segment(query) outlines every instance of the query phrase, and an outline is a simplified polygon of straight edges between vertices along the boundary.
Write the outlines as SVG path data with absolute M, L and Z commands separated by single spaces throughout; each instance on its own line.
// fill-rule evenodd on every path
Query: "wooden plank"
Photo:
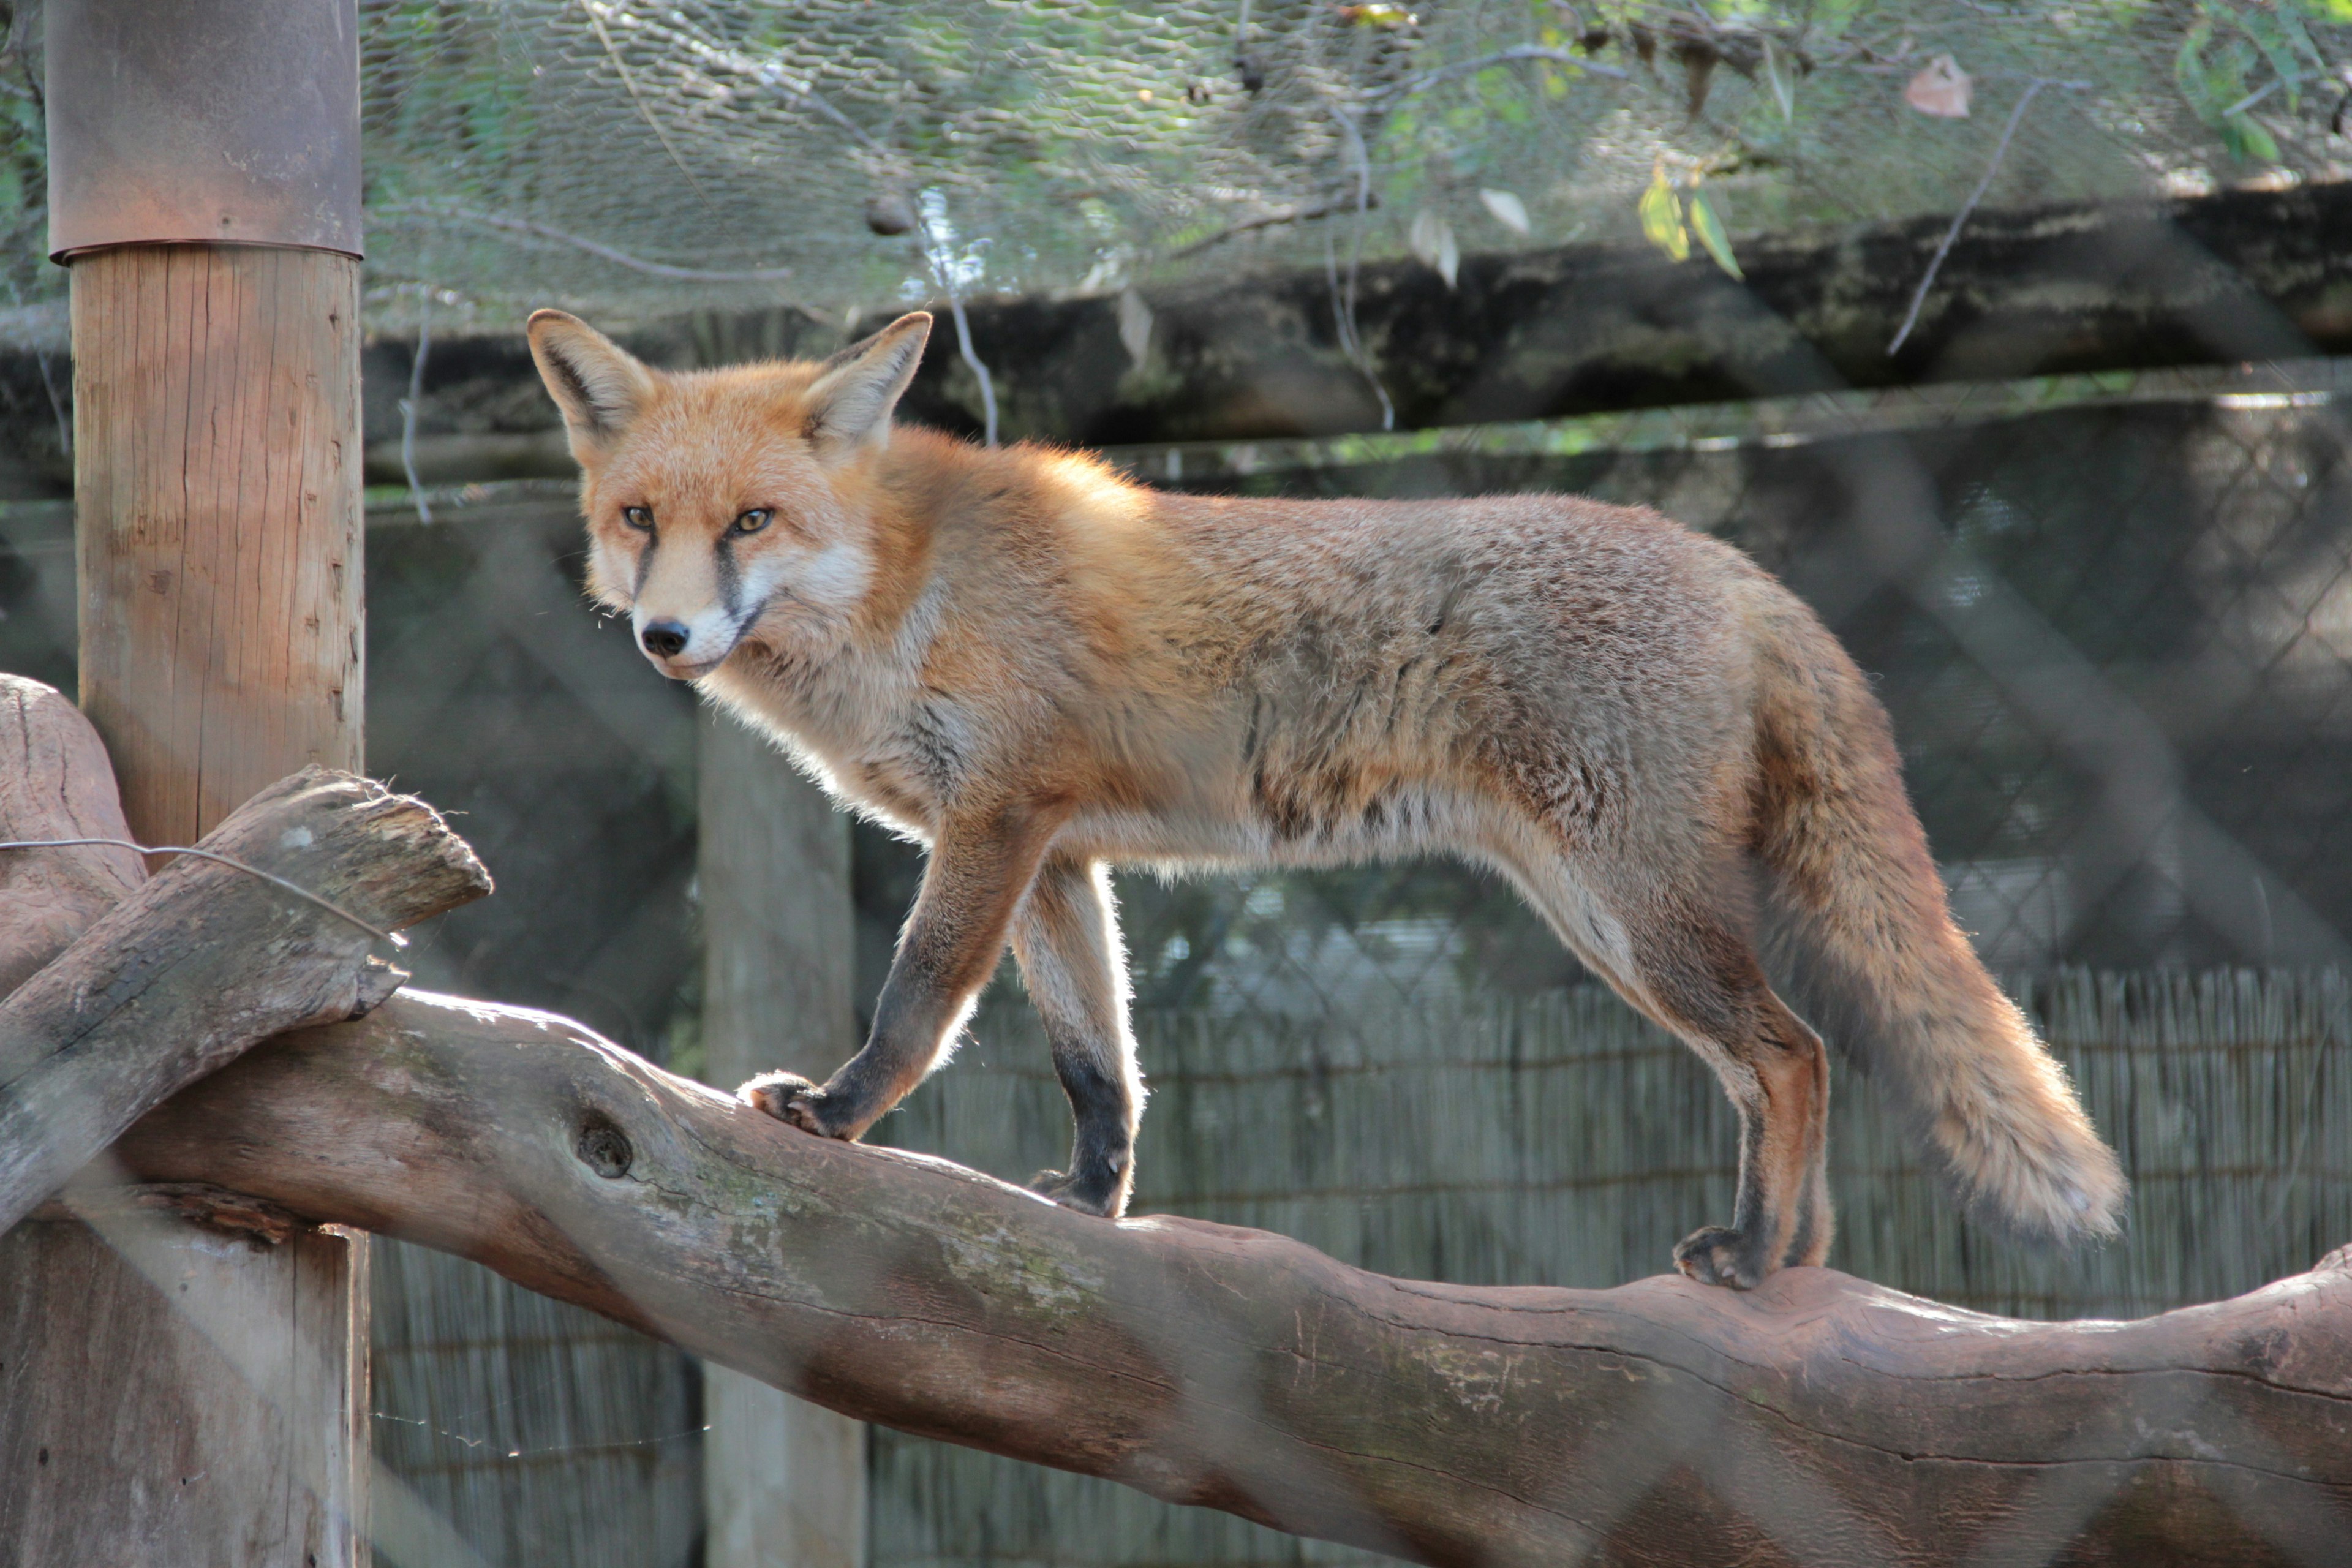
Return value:
M 259 788 L 309 763 L 362 769 L 362 623 L 357 262 L 326 252 L 179 246 L 123 247 L 79 256 L 72 267 L 81 700 L 110 752 L 129 829 L 142 843 L 190 844 Z M 71 1493 L 45 1494 L 40 1465 L 0 1469 L 0 1521 L 40 1519 L 39 1535 L 1 1529 L 26 1568 L 233 1563 L 243 1568 L 343 1568 L 366 1563 L 367 1441 L 362 1421 L 367 1337 L 365 1237 L 323 1235 L 260 1253 L 173 1223 L 131 1245 L 122 1234 L 37 1222 L 9 1278 L 11 1302 L 72 1300 L 74 1311 L 39 1319 L 9 1363 L 19 1390 L 1 1427 L 16 1442 L 20 1410 L 44 1409 L 52 1456 L 79 1455 Z M 154 1500 L 190 1492 L 198 1473 L 215 1502 L 171 1512 Z M 187 1435 L 201 1438 L 202 1470 L 187 1464 Z
M 2352 349 L 2352 187 L 2336 182 L 2116 207 L 2078 204 L 1977 213 L 1949 253 L 1902 353 L 1885 353 L 1948 220 L 1936 216 L 1742 241 L 1740 281 L 1703 257 L 1675 265 L 1639 240 L 1464 257 L 1455 287 L 1410 257 L 1366 264 L 1358 283 L 1357 333 L 1403 430 L 1870 388 L 2290 359 Z M 1003 435 L 1094 447 L 1170 442 L 1276 440 L 1381 430 L 1382 411 L 1360 366 L 1338 346 L 1330 280 L 1319 267 L 1297 271 L 1241 270 L 1142 290 L 1154 317 L 1148 354 L 1139 363 L 1122 341 L 1117 295 L 972 300 L 970 325 L 1002 393 Z M 414 455 L 433 483 L 575 473 L 560 432 L 535 442 L 510 428 L 491 438 L 456 429 L 455 410 L 481 406 L 535 376 L 520 333 L 437 339 L 427 370 L 428 415 Z M 664 366 L 790 353 L 819 357 L 841 345 L 840 331 L 785 307 L 761 313 L 656 321 L 628 334 L 632 347 Z M 900 417 L 971 436 L 980 428 L 976 385 L 955 354 L 933 350 L 901 403 Z M 406 384 L 407 351 L 379 344 L 381 397 Z M 373 459 L 382 483 L 403 482 L 396 443 L 380 443 Z M 27 394 L 19 444 L 37 435 L 39 407 Z M 10 379 L 37 388 L 30 368 Z
M 704 1079 L 727 1089 L 762 1070 L 789 1068 L 822 1078 L 856 1048 L 854 935 L 847 819 L 763 740 L 729 715 L 705 713 L 700 732 L 698 872 L 705 931 Z M 705 1477 L 709 1525 L 708 1568 L 859 1568 L 866 1555 L 867 1444 L 864 1426 L 715 1363 L 705 1363 Z

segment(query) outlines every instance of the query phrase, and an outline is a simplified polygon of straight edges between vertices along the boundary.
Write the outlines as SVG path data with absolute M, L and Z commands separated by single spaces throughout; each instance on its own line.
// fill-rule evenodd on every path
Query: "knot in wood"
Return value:
M 600 1177 L 616 1180 L 629 1173 L 635 1155 L 630 1139 L 616 1123 L 602 1112 L 591 1111 L 583 1116 L 574 1149 L 580 1160 Z

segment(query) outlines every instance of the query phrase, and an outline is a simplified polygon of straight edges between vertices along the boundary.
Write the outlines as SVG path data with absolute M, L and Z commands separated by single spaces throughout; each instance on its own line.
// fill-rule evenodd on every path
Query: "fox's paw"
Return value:
M 775 1071 L 755 1077 L 738 1089 L 738 1097 L 762 1112 L 815 1135 L 845 1139 L 852 1136 L 845 1127 L 827 1115 L 827 1100 L 821 1088 L 806 1078 L 790 1072 Z
M 1080 1212 L 1105 1217 L 1117 1217 L 1125 1207 L 1125 1194 L 1115 1187 L 1108 1194 L 1061 1171 L 1048 1170 L 1037 1173 L 1029 1182 L 1029 1188 L 1059 1205 Z
M 1770 1270 L 1765 1265 L 1759 1246 L 1738 1230 L 1721 1226 L 1707 1226 L 1694 1233 L 1676 1246 L 1674 1252 L 1675 1266 L 1683 1273 L 1700 1283 L 1748 1289 L 1756 1288 Z

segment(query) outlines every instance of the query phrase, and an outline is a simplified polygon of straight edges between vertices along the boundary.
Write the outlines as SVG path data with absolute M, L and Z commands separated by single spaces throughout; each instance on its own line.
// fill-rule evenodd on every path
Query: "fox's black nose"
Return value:
M 673 620 L 660 620 L 646 624 L 638 634 L 641 645 L 648 654 L 660 658 L 673 658 L 683 651 L 689 639 L 689 632 L 685 624 Z

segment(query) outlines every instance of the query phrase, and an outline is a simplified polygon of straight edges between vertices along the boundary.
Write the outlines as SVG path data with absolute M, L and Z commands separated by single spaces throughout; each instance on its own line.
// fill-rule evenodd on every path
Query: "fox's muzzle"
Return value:
M 672 679 L 692 680 L 707 673 L 729 657 L 740 638 L 743 624 L 730 616 L 716 615 L 698 618 L 699 625 L 672 616 L 656 616 L 635 621 L 635 633 L 640 649 L 663 675 Z

